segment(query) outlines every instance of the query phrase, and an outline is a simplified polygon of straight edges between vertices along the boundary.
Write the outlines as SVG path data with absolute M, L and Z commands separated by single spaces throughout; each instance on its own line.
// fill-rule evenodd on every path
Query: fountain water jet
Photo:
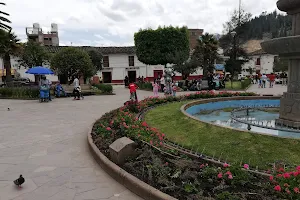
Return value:
M 279 10 L 283 11 L 292 16 L 292 35 L 294 36 L 273 39 L 271 40 L 262 42 L 261 45 L 264 51 L 271 54 L 278 55 L 282 58 L 289 60 L 288 77 L 288 87 L 287 92 L 284 93 L 280 101 L 280 112 L 279 119 L 276 120 L 276 124 L 299 129 L 300 127 L 300 0 L 280 0 L 276 3 Z

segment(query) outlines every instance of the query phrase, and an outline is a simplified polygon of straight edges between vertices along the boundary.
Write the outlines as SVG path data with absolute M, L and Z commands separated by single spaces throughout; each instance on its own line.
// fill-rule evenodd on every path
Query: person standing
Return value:
M 136 90 L 138 87 L 132 80 L 131 83 L 130 82 L 128 89 L 129 87 L 130 93 L 130 97 L 131 101 L 134 101 L 135 99 L 136 103 L 138 102 Z
M 274 86 L 274 84 L 276 77 L 274 73 L 271 73 L 270 77 L 269 75 L 270 84 L 270 88 L 273 88 Z
M 74 87 L 73 91 L 74 101 L 77 97 L 77 99 L 80 99 L 80 94 L 78 90 L 79 85 L 79 81 L 78 76 L 75 76 L 73 83 Z
M 265 73 L 264 75 L 263 73 L 262 78 L 262 88 L 266 88 L 266 83 L 268 78 Z
M 47 76 L 42 76 L 41 85 L 46 85 L 49 91 L 49 101 L 52 101 L 51 95 L 51 91 L 50 93 L 51 89 L 52 82 L 45 77 Z
M 165 85 L 165 80 L 163 75 L 160 80 L 161 88 L 162 91 L 164 91 Z
M 153 85 L 152 83 L 153 89 L 154 97 L 158 97 L 159 95 L 158 96 L 159 87 L 160 87 L 157 83 L 155 79 Z
M 287 85 L 287 77 L 288 79 L 287 74 L 285 71 L 283 74 L 283 85 Z

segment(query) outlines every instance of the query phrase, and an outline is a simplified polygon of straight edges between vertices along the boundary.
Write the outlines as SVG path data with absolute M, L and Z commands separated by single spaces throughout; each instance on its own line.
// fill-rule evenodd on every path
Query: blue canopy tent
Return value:
M 37 82 L 40 83 L 41 75 L 53 75 L 54 73 L 51 69 L 40 66 L 36 66 L 38 67 L 33 67 L 26 71 L 25 73 L 30 74 L 36 75 L 35 76 L 35 78 L 36 84 Z

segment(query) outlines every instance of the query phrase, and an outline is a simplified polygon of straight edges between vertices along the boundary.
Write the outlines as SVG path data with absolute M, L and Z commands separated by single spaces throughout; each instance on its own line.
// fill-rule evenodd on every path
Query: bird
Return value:
M 14 181 L 14 184 L 20 188 L 22 188 L 22 186 L 21 186 L 25 181 L 25 180 L 21 174 L 20 177 Z
M 10 111 L 10 108 L 6 109 L 9 111 Z

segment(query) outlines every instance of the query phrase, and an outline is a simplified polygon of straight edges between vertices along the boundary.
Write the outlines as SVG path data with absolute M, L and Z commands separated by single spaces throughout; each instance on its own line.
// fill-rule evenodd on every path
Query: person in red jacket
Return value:
M 271 73 L 270 77 L 269 75 L 270 84 L 270 88 L 273 88 L 276 77 L 277 76 L 273 73 Z
M 130 91 L 130 98 L 133 102 L 135 99 L 136 103 L 138 101 L 137 96 L 136 90 L 138 87 L 132 80 L 128 87 Z

